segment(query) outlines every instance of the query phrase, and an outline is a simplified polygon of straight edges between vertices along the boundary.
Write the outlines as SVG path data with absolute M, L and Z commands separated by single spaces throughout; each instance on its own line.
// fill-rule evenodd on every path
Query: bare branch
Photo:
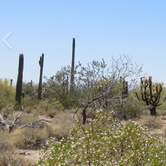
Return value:
M 8 124 L 0 114 L 0 123 L 1 125 L 4 129 L 9 131 L 10 133 L 12 131 L 17 121 L 20 117 L 22 114 L 24 110 L 23 106 L 22 109 L 20 113 L 16 116 L 11 124 Z
M 0 114 L 0 123 L 5 130 L 9 130 L 9 124 L 6 123 L 6 122 Z
M 28 123 L 24 124 L 18 128 L 30 127 L 34 128 L 39 127 L 41 127 L 41 123 L 46 122 L 54 124 L 54 123 L 48 120 L 44 119 L 41 119 L 35 122 Z
M 11 126 L 14 126 L 15 125 L 17 121 L 20 117 L 24 111 L 24 109 L 22 105 L 22 109 L 20 113 L 15 117 L 13 122 L 12 122 Z

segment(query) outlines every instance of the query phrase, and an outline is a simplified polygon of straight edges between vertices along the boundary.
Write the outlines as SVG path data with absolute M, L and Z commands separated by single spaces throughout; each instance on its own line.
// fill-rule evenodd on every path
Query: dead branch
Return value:
M 44 119 L 40 119 L 40 120 L 34 122 L 28 123 L 26 123 L 19 127 L 20 128 L 28 127 L 35 128 L 40 127 L 43 125 L 40 123 L 46 122 L 54 124 L 54 123 L 48 120 Z
M 6 122 L 0 114 L 0 124 L 5 130 L 9 130 L 9 124 L 6 123 Z
M 10 131 L 8 132 L 12 132 L 14 127 L 15 126 L 17 121 L 20 117 L 24 111 L 24 109 L 22 106 L 21 112 L 16 116 L 11 124 L 8 124 L 0 114 L 0 124 L 4 129 Z

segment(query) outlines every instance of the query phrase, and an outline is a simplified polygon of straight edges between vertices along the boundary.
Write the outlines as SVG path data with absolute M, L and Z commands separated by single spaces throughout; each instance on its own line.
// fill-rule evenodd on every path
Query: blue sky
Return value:
M 76 62 L 80 61 L 84 64 L 93 60 L 100 60 L 104 58 L 108 65 L 111 63 L 111 57 L 118 58 L 121 54 L 129 55 L 138 64 L 144 64 L 143 68 L 147 75 L 152 75 L 154 81 L 164 82 L 166 87 L 166 23 L 165 19 L 166 13 L 166 1 L 162 0 L 138 0 L 90 0 L 65 0 L 61 1 L 53 0 L 38 0 L 34 1 L 30 0 L 13 0 L 9 1 L 0 1 L 0 20 L 1 24 L 0 29 L 0 58 L 0 78 L 12 78 L 16 83 L 17 75 L 19 53 L 23 53 L 25 62 L 24 67 L 24 81 L 28 82 L 32 79 L 36 83 L 38 83 L 39 75 L 39 69 L 38 60 L 42 53 L 45 53 L 44 75 L 48 77 L 52 76 L 63 66 L 71 64 L 71 52 L 72 38 L 76 38 Z M 1 40 L 12 30 L 12 34 L 5 40 L 13 47 L 10 50 Z

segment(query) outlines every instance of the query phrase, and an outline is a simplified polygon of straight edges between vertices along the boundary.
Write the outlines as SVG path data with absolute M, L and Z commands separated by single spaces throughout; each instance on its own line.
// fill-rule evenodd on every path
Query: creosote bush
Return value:
M 147 133 L 147 129 L 144 128 L 140 125 L 133 121 L 129 121 L 127 124 L 123 125 L 117 122 L 114 118 L 114 113 L 107 112 L 101 111 L 97 111 L 95 118 L 89 125 L 82 125 L 79 121 L 76 127 L 71 130 L 70 136 L 66 139 L 64 138 L 59 141 L 53 139 L 50 141 L 51 151 L 50 153 L 45 153 L 44 157 L 34 165 L 37 166 L 41 166 L 50 165 L 48 166 L 61 165 L 71 166 L 78 165 L 108 165 L 115 166 L 138 165 L 151 166 L 162 165 L 164 166 L 166 163 L 166 155 L 164 145 L 164 140 L 157 136 L 152 136 Z

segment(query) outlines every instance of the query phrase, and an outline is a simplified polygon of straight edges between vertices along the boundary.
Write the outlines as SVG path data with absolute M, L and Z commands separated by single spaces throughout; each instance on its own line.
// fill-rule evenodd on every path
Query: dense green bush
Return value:
M 33 94 L 37 93 L 37 85 L 32 85 L 32 83 L 31 82 L 27 83 L 24 82 L 22 86 L 22 92 L 23 92 L 25 96 L 30 95 L 35 95 Z
M 64 108 L 62 104 L 54 98 L 53 98 L 49 100 L 44 100 L 39 103 L 39 106 L 45 110 L 45 111 L 52 110 L 57 110 L 62 111 Z
M 34 165 L 39 166 L 43 166 L 50 165 L 48 166 L 63 165 L 69 165 L 67 166 L 76 165 L 110 165 L 115 166 L 138 165 L 151 166 L 162 165 L 164 166 L 166 163 L 166 155 L 164 147 L 164 140 L 157 136 L 152 136 L 146 132 L 148 131 L 135 122 L 130 121 L 125 125 L 116 122 L 113 117 L 113 113 L 97 111 L 95 118 L 89 125 L 82 125 L 79 121 L 76 127 L 72 129 L 70 137 L 57 141 L 53 139 L 50 143 L 52 148 L 50 153 L 45 153 L 45 155 L 39 162 Z
M 129 91 L 129 93 L 128 97 L 124 103 L 122 104 L 124 104 L 122 114 L 121 112 L 121 116 L 126 118 L 127 119 L 135 118 L 136 117 L 140 117 L 141 113 L 142 115 L 143 110 L 145 110 L 148 108 L 144 105 L 146 104 L 144 104 L 139 101 L 138 100 L 135 95 L 135 90 L 131 91 Z
M 139 117 L 141 114 L 143 110 L 143 106 L 140 105 L 136 99 L 133 99 L 129 98 L 126 102 L 124 107 L 123 110 L 122 114 L 123 118 L 127 119 L 136 118 L 134 117 Z
M 163 87 L 163 89 L 161 93 L 161 102 L 166 96 L 166 87 Z M 162 105 L 157 108 L 159 110 L 166 110 L 166 103 L 165 101 Z
M 10 85 L 9 80 L 5 79 L 6 80 L 0 79 L 0 110 L 4 107 L 8 105 L 13 104 L 15 101 L 15 89 L 14 87 Z

